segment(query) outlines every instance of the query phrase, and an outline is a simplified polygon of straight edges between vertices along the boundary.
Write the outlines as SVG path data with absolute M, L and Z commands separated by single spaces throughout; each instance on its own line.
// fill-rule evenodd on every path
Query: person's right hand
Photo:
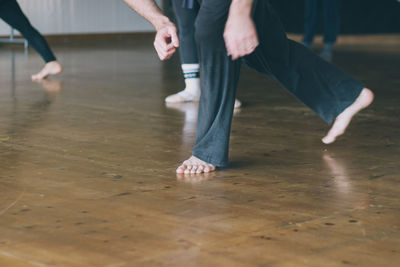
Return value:
M 157 31 L 154 42 L 154 46 L 160 59 L 160 60 L 164 60 L 168 59 L 176 52 L 176 48 L 179 47 L 179 39 L 177 34 L 177 30 L 174 24 L 172 23 L 168 23 L 157 29 Z
M 251 54 L 255 50 L 259 43 L 257 32 L 253 19 L 251 17 L 251 12 L 253 4 L 253 0 L 232 0 L 230 7 L 227 21 L 225 25 L 225 29 L 223 35 L 228 55 L 232 57 L 232 60 L 235 60 L 241 57 Z
M 226 25 L 225 24 L 224 37 L 225 43 L 228 55 L 232 57 L 232 60 L 235 60 L 239 58 L 252 53 L 259 44 L 256 28 L 252 19 L 249 15 L 244 14 L 237 12 L 229 15 Z

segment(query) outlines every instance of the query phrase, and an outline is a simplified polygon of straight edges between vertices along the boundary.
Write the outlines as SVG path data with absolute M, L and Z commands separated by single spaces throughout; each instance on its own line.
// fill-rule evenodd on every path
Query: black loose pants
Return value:
M 225 167 L 228 163 L 229 140 L 235 96 L 242 61 L 262 73 L 274 77 L 289 91 L 306 105 L 316 112 L 323 119 L 329 124 L 346 108 L 353 103 L 360 93 L 364 86 L 358 81 L 348 75 L 338 68 L 326 62 L 302 45 L 288 39 L 277 15 L 266 0 L 259 0 L 254 2 L 253 11 L 253 17 L 257 30 L 260 44 L 253 53 L 239 60 L 232 61 L 227 55 L 223 35 L 231 0 L 202 0 L 195 25 L 195 35 L 197 43 L 200 62 L 201 82 L 201 92 L 196 141 L 192 154 L 202 160 L 220 167 Z

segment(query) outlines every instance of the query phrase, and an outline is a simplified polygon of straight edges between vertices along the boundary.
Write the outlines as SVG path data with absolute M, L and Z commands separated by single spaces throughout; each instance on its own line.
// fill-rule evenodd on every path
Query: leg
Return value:
M 274 11 L 263 1 L 259 0 L 255 9 L 254 17 L 260 41 L 260 45 L 253 54 L 246 57 L 245 60 L 250 66 L 263 73 L 271 75 L 281 82 L 287 89 L 306 105 L 312 109 L 328 123 L 335 121 L 331 130 L 322 142 L 329 143 L 333 142 L 338 135 L 342 134 L 352 118 L 357 112 L 366 107 L 372 102 L 373 98 L 372 92 L 364 87 L 361 83 L 348 75 L 338 68 L 328 63 L 298 43 L 288 40 L 278 17 Z
M 332 60 L 333 47 L 337 39 L 337 36 L 339 32 L 339 25 L 340 21 L 339 17 L 338 2 L 337 0 L 323 0 L 324 26 L 324 43 L 325 45 L 324 50 L 320 53 L 321 57 L 328 61 Z
M 177 103 L 198 101 L 200 94 L 200 81 L 199 64 L 194 33 L 194 25 L 199 9 L 199 5 L 196 1 L 192 9 L 182 7 L 182 0 L 173 0 L 172 4 L 176 19 L 179 32 L 180 47 L 179 50 L 181 62 L 181 65 L 185 80 L 185 89 L 175 94 L 168 96 L 164 101 L 168 103 Z
M 325 0 L 323 1 L 324 23 L 324 43 L 327 44 L 332 44 L 332 45 L 336 42 L 338 34 L 339 34 L 340 23 L 339 6 L 338 0 Z
M 201 72 L 201 93 L 199 107 L 199 116 L 198 120 L 196 142 L 192 152 L 193 157 L 188 162 L 184 162 L 177 170 L 178 173 L 184 172 L 198 173 L 213 170 L 217 166 L 223 167 L 227 165 L 228 161 L 228 157 L 229 139 L 234 102 L 239 73 L 241 64 L 239 60 L 233 61 L 228 57 L 223 38 L 223 33 L 231 0 L 225 0 L 203 0 L 200 9 L 196 22 L 196 39 L 199 53 Z M 193 163 L 193 158 L 196 162 Z
M 353 103 L 337 116 L 331 128 L 326 136 L 321 141 L 326 144 L 330 144 L 334 142 L 338 136 L 343 134 L 350 123 L 353 116 L 363 109 L 367 107 L 373 102 L 374 96 L 373 92 L 367 88 L 363 88 L 363 89 L 357 98 Z
M 304 11 L 304 33 L 303 42 L 305 46 L 310 47 L 312 45 L 316 29 L 318 14 L 317 10 L 318 8 L 318 1 L 316 0 L 305 0 Z
M 195 1 L 192 9 L 182 7 L 182 0 L 173 0 L 172 3 L 176 18 L 179 31 L 180 47 L 180 55 L 186 87 L 184 90 L 169 96 L 164 100 L 168 103 L 174 103 L 198 101 L 200 96 L 199 62 L 195 37 L 195 21 L 200 8 L 199 4 Z M 241 104 L 240 100 L 235 100 L 235 108 L 239 108 Z
M 199 62 L 196 43 L 195 38 L 195 21 L 199 11 L 200 5 L 195 1 L 193 9 L 190 9 L 182 7 L 182 0 L 172 0 L 173 9 L 175 14 L 176 19 L 179 32 L 180 46 L 180 50 L 179 48 L 181 63 L 184 64 L 198 64 Z
M 61 65 L 57 62 L 55 57 L 43 36 L 34 28 L 32 26 L 29 21 L 23 13 L 17 2 L 14 0 L 9 0 L 1 3 L 0 12 L 0 16 L 3 20 L 14 28 L 18 30 L 28 41 L 31 46 L 38 52 L 46 63 L 45 68 L 38 74 L 31 77 L 34 79 L 42 79 L 52 74 L 56 74 L 61 73 L 62 69 Z
M 61 73 L 63 70 L 63 68 L 61 64 L 57 61 L 52 61 L 47 63 L 46 63 L 42 70 L 36 74 L 32 75 L 31 78 L 34 81 L 40 81 L 47 78 L 47 77 L 51 75 L 55 75 Z

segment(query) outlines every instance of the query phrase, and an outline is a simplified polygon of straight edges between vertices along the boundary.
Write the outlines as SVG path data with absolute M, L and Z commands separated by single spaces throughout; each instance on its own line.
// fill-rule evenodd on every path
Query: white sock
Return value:
M 200 69 L 199 64 L 183 64 L 181 65 L 185 80 L 186 87 L 185 90 L 188 93 L 194 96 L 198 96 L 200 93 L 200 72 L 199 74 Z

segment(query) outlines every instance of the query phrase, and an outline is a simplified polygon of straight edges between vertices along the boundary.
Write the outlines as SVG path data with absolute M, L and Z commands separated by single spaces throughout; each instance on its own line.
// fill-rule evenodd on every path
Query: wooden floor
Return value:
M 399 74 L 400 52 L 398 45 L 338 45 L 334 59 L 335 63 L 367 84 L 377 95 L 373 106 L 355 118 L 346 135 L 329 147 L 319 141 L 329 128 L 319 117 L 291 96 L 275 81 L 247 69 L 243 69 L 238 96 L 244 107 L 234 115 L 231 143 L 231 167 L 206 176 L 177 177 L 174 172 L 177 164 L 189 156 L 194 141 L 197 113 L 195 104 L 164 106 L 164 97 L 183 88 L 177 57 L 167 63 L 159 63 L 151 46 L 152 40 L 125 41 L 111 43 L 58 45 L 53 48 L 66 69 L 63 74 L 41 84 L 29 81 L 30 74 L 38 70 L 43 63 L 33 50 L 26 56 L 21 47 L 0 48 L 0 266 L 348 266 L 400 266 L 400 78 Z

